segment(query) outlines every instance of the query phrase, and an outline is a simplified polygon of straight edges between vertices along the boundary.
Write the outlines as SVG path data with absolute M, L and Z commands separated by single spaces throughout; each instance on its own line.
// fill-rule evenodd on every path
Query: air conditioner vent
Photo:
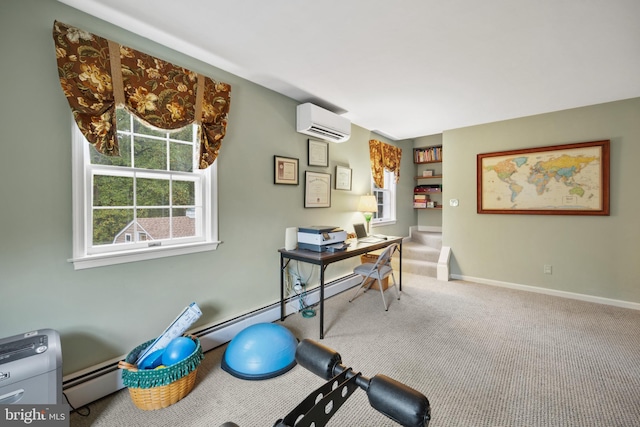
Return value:
M 344 136 L 344 134 L 343 134 L 326 129 L 316 126 L 312 126 L 309 130 L 309 132 L 323 135 L 328 138 L 335 141 L 341 140 Z
M 297 121 L 296 128 L 297 132 L 305 134 L 329 141 L 336 142 L 343 142 L 349 139 L 351 131 L 351 124 L 349 120 L 341 116 L 310 103 L 297 105 Z

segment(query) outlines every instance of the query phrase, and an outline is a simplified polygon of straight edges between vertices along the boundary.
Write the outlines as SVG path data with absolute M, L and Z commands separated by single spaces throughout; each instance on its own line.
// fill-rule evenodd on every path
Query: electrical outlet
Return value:
M 548 274 L 551 275 L 552 273 L 552 265 L 544 265 L 544 274 Z

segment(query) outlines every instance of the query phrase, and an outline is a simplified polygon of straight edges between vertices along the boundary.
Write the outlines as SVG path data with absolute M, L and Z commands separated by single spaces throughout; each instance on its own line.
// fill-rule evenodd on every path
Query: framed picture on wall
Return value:
M 352 178 L 352 170 L 346 167 L 337 165 L 336 167 L 335 178 L 335 186 L 336 190 L 351 190 Z
M 310 139 L 308 141 L 308 165 L 312 166 L 329 167 L 329 153 L 328 142 L 324 142 Z
M 477 154 L 477 212 L 481 214 L 534 214 L 557 215 L 609 215 L 609 182 L 610 140 L 568 144 L 488 153 Z
M 310 171 L 305 171 L 305 182 L 304 205 L 305 208 L 310 208 L 331 207 L 331 175 L 327 173 L 314 172 Z
M 299 159 L 274 155 L 274 184 L 297 185 L 299 184 L 298 175 L 299 163 Z

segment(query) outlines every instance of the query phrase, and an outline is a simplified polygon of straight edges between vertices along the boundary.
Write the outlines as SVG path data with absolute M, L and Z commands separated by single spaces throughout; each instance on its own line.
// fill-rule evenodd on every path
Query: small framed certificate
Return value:
M 299 185 L 298 175 L 299 175 L 298 171 L 299 159 L 274 155 L 274 184 Z
M 336 167 L 335 178 L 335 186 L 336 190 L 351 190 L 352 178 L 352 170 L 346 167 L 337 165 Z
M 308 166 L 315 166 L 328 167 L 329 165 L 328 143 L 320 141 L 309 139 L 308 142 Z

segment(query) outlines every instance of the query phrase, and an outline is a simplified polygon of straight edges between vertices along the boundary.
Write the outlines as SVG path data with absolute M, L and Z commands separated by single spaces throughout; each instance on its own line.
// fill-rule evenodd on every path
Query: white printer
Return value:
M 338 227 L 328 226 L 309 226 L 305 227 L 299 227 L 298 232 L 298 248 L 311 250 L 317 252 L 321 252 L 326 251 L 328 246 L 344 242 L 347 237 L 347 232 Z
M 21 404 L 63 404 L 62 385 L 62 356 L 59 332 L 51 329 L 42 329 L 6 338 L 0 339 L 0 405 Z

